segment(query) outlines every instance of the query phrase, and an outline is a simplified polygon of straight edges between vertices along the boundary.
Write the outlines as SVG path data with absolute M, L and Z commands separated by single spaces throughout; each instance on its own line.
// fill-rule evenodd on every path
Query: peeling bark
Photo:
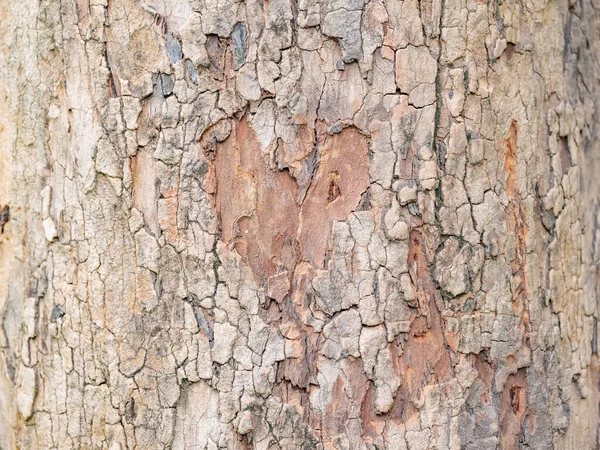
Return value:
M 600 241 L 600 146 L 597 139 L 600 59 L 600 13 L 593 1 L 361 0 L 80 0 L 69 2 L 29 1 L 0 3 L 0 448 L 215 449 L 591 449 L 600 446 L 598 328 Z

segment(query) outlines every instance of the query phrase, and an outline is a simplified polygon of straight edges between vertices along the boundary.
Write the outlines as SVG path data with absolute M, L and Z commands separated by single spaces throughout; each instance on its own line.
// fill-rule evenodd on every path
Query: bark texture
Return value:
M 0 348 L 0 446 L 5 449 L 484 449 L 597 449 L 599 416 L 598 309 L 600 245 L 600 144 L 598 138 L 600 88 L 600 6 L 596 0 L 77 0 L 0 1 Z

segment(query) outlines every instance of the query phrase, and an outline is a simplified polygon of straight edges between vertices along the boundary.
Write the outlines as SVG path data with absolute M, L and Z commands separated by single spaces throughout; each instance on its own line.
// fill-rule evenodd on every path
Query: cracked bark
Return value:
M 600 60 L 600 12 L 594 1 L 369 0 L 118 0 L 36 1 L 0 3 L 0 363 L 0 448 L 279 449 L 585 449 L 599 446 L 598 267 L 600 260 L 600 147 L 597 138 Z

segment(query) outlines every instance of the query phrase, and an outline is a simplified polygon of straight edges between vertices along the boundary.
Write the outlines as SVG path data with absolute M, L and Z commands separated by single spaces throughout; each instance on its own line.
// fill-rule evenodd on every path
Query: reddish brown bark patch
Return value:
M 319 166 L 302 206 L 298 239 L 303 258 L 318 267 L 323 267 L 331 223 L 334 221 L 345 220 L 360 202 L 362 193 L 366 191 L 369 185 L 369 161 L 367 151 L 367 139 L 354 128 L 345 128 L 340 133 L 325 137 L 323 144 L 319 146 L 320 157 Z
M 365 435 L 374 438 L 381 434 L 388 420 L 405 423 L 415 416 L 418 412 L 414 402 L 421 397 L 423 387 L 430 384 L 444 383 L 452 377 L 452 363 L 450 357 L 450 349 L 445 342 L 442 319 L 436 303 L 437 290 L 430 273 L 428 254 L 434 253 L 426 247 L 425 235 L 419 230 L 412 230 L 410 240 L 408 261 L 411 278 L 416 287 L 419 306 L 419 314 L 412 322 L 409 330 L 407 342 L 403 345 L 404 351 L 398 356 L 395 344 L 389 344 L 395 373 L 401 383 L 395 396 L 393 408 L 388 414 L 377 415 L 374 406 L 374 392 L 371 385 L 367 390 L 361 406 L 361 418 Z
M 231 125 L 231 133 L 221 143 L 218 139 L 204 139 L 203 146 L 210 154 L 215 149 L 213 166 L 216 206 L 221 222 L 222 239 L 233 246 L 250 265 L 257 280 L 261 283 L 281 271 L 289 270 L 291 274 L 299 259 L 307 260 L 319 268 L 323 265 L 331 224 L 334 220 L 345 220 L 358 204 L 362 193 L 369 187 L 367 144 L 367 139 L 354 128 L 347 128 L 337 135 L 319 138 L 323 141 L 319 146 L 319 165 L 302 205 L 297 205 L 298 185 L 289 171 L 270 167 L 268 161 L 269 156 L 245 118 Z
M 264 282 L 280 268 L 294 268 L 297 257 L 295 241 L 299 218 L 299 208 L 296 202 L 297 185 L 288 172 L 269 169 L 262 146 L 245 118 L 232 125 L 230 136 L 221 143 L 216 143 L 214 166 L 216 177 L 216 206 L 221 222 L 222 239 L 229 244 L 233 244 L 242 257 L 249 263 L 257 279 Z
M 314 292 L 312 288 L 311 282 L 315 275 L 314 269 L 306 261 L 298 264 L 293 275 L 294 284 L 285 301 L 280 304 L 281 316 L 286 318 L 278 321 L 280 330 L 286 339 L 286 355 L 292 354 L 279 364 L 278 376 L 290 382 L 293 386 L 308 390 L 316 368 L 319 350 L 322 346 L 324 338 L 321 332 L 316 332 L 312 327 L 303 324 L 308 321 L 312 314 L 310 306 Z
M 436 303 L 436 295 L 439 295 L 431 276 L 422 233 L 417 230 L 413 230 L 410 235 L 409 258 L 409 269 L 414 282 L 417 288 L 417 295 L 421 316 L 416 318 L 411 324 L 406 347 L 398 362 L 400 374 L 404 374 L 405 379 L 401 386 L 407 400 L 419 395 L 423 386 L 434 382 L 438 383 L 446 381 L 452 376 L 452 370 L 449 352 L 444 339 L 441 316 Z
M 527 329 L 529 325 L 529 317 L 527 309 L 527 297 L 528 293 L 525 268 L 527 255 L 527 245 L 528 225 L 526 219 L 526 210 L 518 192 L 517 179 L 517 160 L 519 129 L 517 122 L 513 120 L 509 129 L 509 136 L 506 142 L 506 150 L 504 170 L 507 175 L 506 186 L 506 192 L 509 199 L 509 204 L 506 209 L 505 213 L 508 232 L 515 235 L 515 256 L 511 263 L 513 281 L 512 285 L 517 287 L 513 290 L 513 301 L 523 318 L 522 325 Z
M 271 298 L 280 302 L 282 301 L 289 292 L 290 288 L 290 284 L 288 271 L 284 271 L 280 273 L 272 276 L 268 278 L 267 287 L 267 295 Z
M 500 404 L 500 441 L 502 449 L 518 449 L 519 437 L 525 417 L 527 397 L 527 381 L 525 369 L 519 369 L 516 374 L 510 375 L 507 380 L 501 395 Z
M 478 371 L 478 379 L 485 385 L 486 389 L 481 398 L 481 402 L 489 404 L 492 400 L 492 392 L 494 376 L 494 367 L 493 362 L 490 361 L 488 351 L 483 351 L 476 355 L 468 355 L 468 359 L 473 367 Z
M 280 166 L 270 165 L 268 149 L 264 149 L 245 117 L 238 122 L 230 121 L 231 127 L 209 129 L 200 142 L 210 163 L 207 186 L 214 195 L 216 209 L 220 218 L 221 238 L 228 245 L 234 247 L 253 271 L 256 281 L 267 289 L 267 295 L 279 302 L 260 313 L 267 323 L 280 325 L 280 329 L 286 340 L 286 359 L 278 364 L 277 376 L 279 384 L 273 392 L 285 401 L 296 405 L 300 414 L 330 442 L 345 434 L 351 408 L 357 409 L 362 402 L 368 384 L 361 361 L 349 358 L 345 367 L 347 373 L 336 380 L 332 396 L 335 400 L 328 405 L 325 413 L 321 418 L 310 407 L 308 400 L 313 377 L 318 370 L 318 350 L 322 347 L 323 336 L 302 322 L 311 318 L 312 287 L 311 282 L 315 275 L 315 269 L 323 266 L 332 222 L 346 219 L 357 206 L 369 185 L 369 163 L 366 138 L 353 128 L 347 128 L 335 135 L 319 134 L 317 166 L 309 181 L 297 181 L 290 170 L 278 170 Z M 307 186 L 306 195 L 299 195 Z M 315 157 L 307 153 L 306 158 Z
M 375 409 L 375 389 L 372 383 L 367 383 L 365 393 L 361 404 L 360 417 L 363 429 L 363 434 L 367 441 L 373 440 L 380 436 L 384 431 L 389 414 L 383 415 L 378 415 Z
M 519 128 L 517 122 L 513 120 L 511 123 L 509 130 L 509 136 L 506 142 L 506 153 L 505 157 L 504 170 L 507 175 L 506 188 L 507 195 L 511 198 L 515 198 L 517 194 L 516 176 L 517 158 L 517 147 L 519 132 Z

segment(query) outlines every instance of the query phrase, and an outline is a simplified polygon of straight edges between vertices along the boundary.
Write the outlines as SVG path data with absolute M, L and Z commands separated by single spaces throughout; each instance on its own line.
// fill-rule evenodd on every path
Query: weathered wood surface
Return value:
M 600 96 L 600 6 L 597 1 L 359 0 L 9 0 L 0 2 L 0 330 L 0 446 L 4 449 L 161 449 L 586 449 L 597 448 L 599 419 L 598 308 L 600 244 L 600 146 L 597 133 Z

